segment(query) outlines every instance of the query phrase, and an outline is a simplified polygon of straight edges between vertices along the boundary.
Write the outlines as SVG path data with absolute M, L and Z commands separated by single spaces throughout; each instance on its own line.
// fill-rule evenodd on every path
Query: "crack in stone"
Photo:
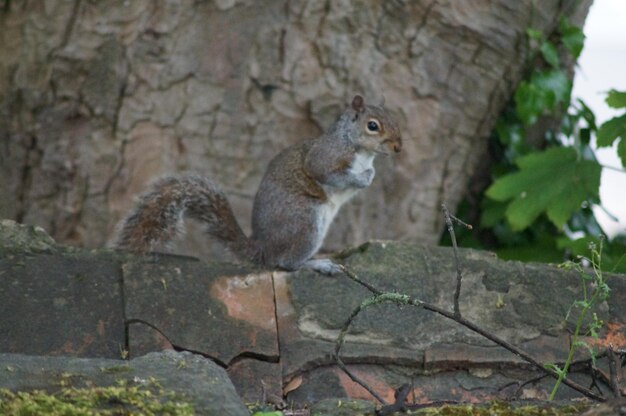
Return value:
M 279 356 L 269 355 L 262 354 L 250 351 L 244 351 L 235 356 L 227 363 L 212 355 L 202 351 L 180 345 L 174 342 L 162 331 L 156 326 L 142 319 L 137 318 L 127 319 L 126 318 L 124 309 L 126 344 L 127 351 L 133 352 L 129 350 L 130 344 L 130 325 L 135 324 L 143 324 L 156 331 L 171 344 L 175 351 L 185 351 L 200 355 L 211 360 L 221 367 L 227 369 L 237 363 L 245 359 L 253 359 L 264 362 L 273 363 L 278 363 L 280 358 Z
M 279 320 L 278 305 L 276 291 L 275 277 L 275 273 L 271 273 L 272 292 L 274 308 L 274 319 L 276 331 L 277 358 L 276 362 L 280 363 L 281 356 L 282 356 L 281 352 L 280 331 Z
M 37 139 L 35 135 L 30 136 L 30 141 L 26 147 L 25 145 L 26 151 L 22 165 L 20 177 L 20 185 L 18 189 L 16 198 L 17 202 L 17 208 L 15 217 L 17 223 L 23 223 L 27 211 L 26 202 L 28 191 L 30 190 L 32 183 L 32 176 L 31 155 L 37 151 Z
M 269 363 L 280 363 L 280 356 L 262 354 L 250 351 L 244 351 L 232 358 L 228 363 L 227 368 L 229 368 L 243 360 L 248 359 L 255 359 L 253 360 Z

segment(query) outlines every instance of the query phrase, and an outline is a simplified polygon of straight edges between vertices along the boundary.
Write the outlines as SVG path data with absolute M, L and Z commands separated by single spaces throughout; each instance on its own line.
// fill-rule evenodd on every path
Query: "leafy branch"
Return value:
M 501 258 L 529 261 L 561 262 L 565 259 L 585 254 L 590 241 L 597 242 L 603 232 L 594 215 L 593 208 L 598 207 L 606 211 L 601 204 L 599 188 L 602 169 L 626 171 L 601 165 L 597 160 L 592 146 L 595 136 L 598 147 L 615 146 L 622 163 L 626 167 L 626 92 L 610 90 L 606 100 L 608 106 L 625 112 L 598 126 L 594 112 L 581 99 L 571 100 L 572 83 L 567 72 L 562 67 L 562 58 L 568 56 L 576 60 L 583 48 L 584 38 L 583 31 L 561 19 L 558 29 L 549 36 L 533 29 L 526 30 L 531 52 L 528 57 L 529 73 L 518 85 L 508 106 L 497 121 L 490 144 L 491 155 L 494 160 L 491 169 L 491 183 L 484 184 L 479 199 L 471 196 L 459 207 L 458 214 L 480 224 L 473 233 L 461 231 L 458 239 L 464 246 L 494 250 Z M 604 242 L 603 270 L 626 272 L 626 235 Z M 533 137 L 550 117 L 559 123 L 548 129 L 539 144 Z M 450 243 L 448 236 L 444 235 L 444 243 Z

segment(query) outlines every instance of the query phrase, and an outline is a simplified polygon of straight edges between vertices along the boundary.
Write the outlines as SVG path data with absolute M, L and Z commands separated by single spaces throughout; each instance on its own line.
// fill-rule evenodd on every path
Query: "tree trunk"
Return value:
M 373 185 L 344 207 L 330 231 L 325 247 L 333 249 L 375 238 L 437 243 L 442 225 L 440 203 L 447 202 L 452 209 L 462 199 L 470 177 L 480 168 L 491 127 L 525 71 L 527 52 L 526 29 L 532 27 L 550 35 L 562 15 L 581 25 L 592 0 L 511 1 L 507 0 L 339 1 L 301 1 L 269 0 L 260 3 L 240 0 L 159 2 L 144 0 L 117 3 L 62 0 L 39 2 L 3 0 L 0 5 L 0 217 L 43 226 L 57 241 L 90 247 L 102 246 L 112 235 L 116 224 L 133 203 L 133 198 L 154 176 L 187 169 L 204 173 L 224 185 L 243 228 L 249 230 L 252 198 L 267 164 L 279 150 L 302 139 L 320 134 L 334 119 L 356 91 L 375 103 L 383 100 L 401 124 L 405 148 L 399 156 L 379 159 Z M 200 233 L 192 233 L 178 249 L 201 257 L 214 250 Z

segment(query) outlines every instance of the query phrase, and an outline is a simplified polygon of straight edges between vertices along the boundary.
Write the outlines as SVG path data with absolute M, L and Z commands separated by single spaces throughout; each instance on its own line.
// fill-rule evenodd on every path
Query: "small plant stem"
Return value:
M 574 353 L 579 346 L 587 344 L 579 342 L 579 335 L 583 325 L 584 319 L 589 311 L 600 301 L 604 301 L 608 297 L 609 289 L 604 279 L 602 272 L 601 265 L 603 243 L 603 239 L 601 236 L 598 249 L 595 245 L 590 245 L 591 255 L 590 261 L 593 272 L 593 276 L 587 278 L 580 264 L 578 267 L 581 277 L 583 300 L 575 302 L 572 307 L 579 305 L 581 309 L 576 324 L 574 333 L 571 340 L 567 358 L 562 368 L 554 366 L 558 375 L 557 379 L 548 400 L 553 400 L 559 387 L 561 382 L 566 383 L 568 371 L 573 358 Z M 599 324 L 595 313 L 589 330 L 594 337 L 597 337 L 596 330 Z M 590 348 L 592 362 L 595 368 L 595 353 Z M 587 282 L 591 280 L 592 286 L 587 290 Z
M 553 400 L 556 394 L 561 383 L 565 378 L 568 372 L 569 367 L 573 359 L 574 353 L 576 349 L 576 344 L 578 340 L 578 336 L 584 320 L 584 318 L 589 308 L 583 308 L 578 318 L 568 354 L 567 358 L 562 369 L 558 373 L 558 377 L 548 399 L 549 401 Z

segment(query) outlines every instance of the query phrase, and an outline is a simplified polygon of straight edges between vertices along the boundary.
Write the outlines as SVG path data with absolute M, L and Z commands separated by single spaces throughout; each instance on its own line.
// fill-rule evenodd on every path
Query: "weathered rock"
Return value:
M 211 361 L 200 356 L 185 352 L 180 353 L 169 351 L 158 353 L 153 353 L 127 361 L 105 359 L 30 356 L 15 354 L 0 354 L 0 387 L 15 391 L 44 390 L 53 393 L 63 388 L 83 388 L 102 387 L 118 385 L 121 379 L 129 385 L 150 386 L 157 385 L 165 389 L 163 393 L 174 392 L 182 402 L 191 402 L 196 414 L 242 416 L 250 414 L 237 394 L 225 371 Z M 169 396 L 163 395 L 163 400 L 172 400 Z
M 251 273 L 238 266 L 214 264 L 210 267 L 194 259 L 174 256 L 155 257 L 149 262 L 132 260 L 124 264 L 125 318 L 135 326 L 135 322 L 144 322 L 156 328 L 174 346 L 208 355 L 227 366 L 237 356 L 251 354 L 268 359 L 278 360 L 279 352 L 271 275 L 267 273 Z M 129 345 L 130 353 L 134 354 L 135 339 L 131 339 Z M 162 349 L 159 339 L 153 349 Z M 150 347 L 143 345 L 140 352 L 146 351 Z
M 174 350 L 174 347 L 170 341 L 160 330 L 148 323 L 136 321 L 127 322 L 128 331 L 129 349 L 129 356 L 131 356 L 131 350 L 133 357 L 138 357 L 153 351 L 168 350 Z
M 594 406 L 589 409 L 580 415 L 582 416 L 622 416 L 626 415 L 626 398 L 622 398 L 609 401 L 609 402 Z
M 276 404 L 283 403 L 283 381 L 281 365 L 277 358 L 274 362 L 259 359 L 259 357 L 243 357 L 230 364 L 227 371 L 233 382 L 239 394 L 246 403 L 265 402 Z
M 57 246 L 43 230 L 4 220 L 0 225 L 0 314 L 0 352 L 118 358 L 127 354 L 137 356 L 175 346 L 207 355 L 226 365 L 235 357 L 250 355 L 276 361 L 279 355 L 275 319 L 272 281 L 269 273 L 254 273 L 234 265 L 208 266 L 192 258 L 175 256 L 133 257 L 105 250 L 91 251 Z M 131 338 L 126 340 L 125 325 Z
M 41 230 L 4 221 L 0 225 L 1 246 L 0 251 L 0 352 L 6 352 L 42 355 L 69 355 L 91 357 L 119 358 L 126 344 L 120 267 L 109 252 L 104 251 L 94 254 L 84 250 L 63 251 Z
M 4 257 L 12 253 L 47 252 L 51 252 L 57 246 L 55 241 L 40 227 L 19 224 L 11 220 L 2 220 L 0 223 L 0 258 Z
M 337 337 L 350 313 L 372 294 L 345 276 L 325 277 L 306 270 L 295 273 L 261 271 L 228 264 L 204 263 L 193 258 L 167 255 L 133 256 L 104 250 L 88 251 L 57 246 L 44 235 L 28 227 L 2 222 L 0 235 L 11 235 L 0 248 L 0 352 L 93 357 L 137 357 L 145 353 L 167 349 L 188 350 L 209 357 L 227 370 L 240 394 L 249 402 L 284 399 L 312 403 L 331 397 L 371 398 L 370 394 L 338 368 L 333 356 Z M 414 386 L 409 397 L 421 402 L 449 399 L 465 401 L 481 401 L 496 398 L 545 399 L 553 380 L 522 385 L 539 373 L 512 354 L 451 321 L 420 308 L 382 304 L 367 309 L 354 320 L 340 354 L 350 370 L 366 382 L 388 402 L 393 401 L 395 389 L 404 384 Z M 553 266 L 502 261 L 488 253 L 461 249 L 460 254 L 463 277 L 460 308 L 464 317 L 526 351 L 541 362 L 558 362 L 566 357 L 575 309 L 568 322 L 564 319 L 573 301 L 581 296 L 580 276 Z M 343 254 L 339 260 L 369 283 L 384 291 L 404 293 L 451 311 L 456 271 L 451 249 L 390 242 L 372 242 Z M 626 316 L 620 303 L 626 288 L 625 276 L 606 274 L 613 295 L 593 311 L 606 322 L 598 340 L 586 340 L 599 351 L 610 343 L 617 349 L 626 348 Z M 565 400 L 579 395 L 564 386 L 559 393 Z M 583 373 L 570 376 L 586 386 L 589 378 Z M 598 367 L 607 374 L 606 361 L 598 360 Z
M 383 398 L 393 398 L 394 389 L 405 383 L 415 383 L 415 396 L 426 401 L 454 398 L 458 400 L 483 400 L 502 396 L 499 386 L 533 377 L 528 365 L 512 354 L 454 322 L 422 309 L 383 304 L 366 310 L 355 320 L 341 353 L 345 363 L 357 366 L 361 375 Z M 460 307 L 463 316 L 510 343 L 522 347 L 541 362 L 557 362 L 565 359 L 569 345 L 567 336 L 573 325 L 573 316 L 566 322 L 565 317 L 573 302 L 582 296 L 579 275 L 548 265 L 503 262 L 490 253 L 461 249 L 463 276 Z M 281 357 L 285 382 L 303 376 L 299 390 L 289 396 L 316 401 L 342 389 L 350 397 L 372 397 L 332 366 L 335 341 L 346 319 L 371 293 L 349 279 L 324 277 L 308 271 L 301 271 L 292 275 L 280 274 L 275 279 Z M 403 293 L 451 310 L 457 273 L 450 248 L 422 247 L 404 243 L 374 242 L 361 247 L 342 261 L 364 280 L 383 291 Z M 609 314 L 617 309 L 611 302 L 598 305 L 594 312 L 608 324 L 598 344 L 626 345 L 626 316 Z M 469 372 L 491 369 L 474 378 L 471 389 L 457 382 L 454 374 L 462 369 Z M 545 397 L 551 380 L 520 393 L 529 397 Z M 617 275 L 609 279 L 615 292 L 626 291 L 626 279 Z M 572 397 L 572 390 L 561 388 L 562 397 Z M 422 377 L 437 372 L 437 383 L 431 383 L 434 376 Z M 334 378 L 338 380 L 338 386 L 327 381 Z

